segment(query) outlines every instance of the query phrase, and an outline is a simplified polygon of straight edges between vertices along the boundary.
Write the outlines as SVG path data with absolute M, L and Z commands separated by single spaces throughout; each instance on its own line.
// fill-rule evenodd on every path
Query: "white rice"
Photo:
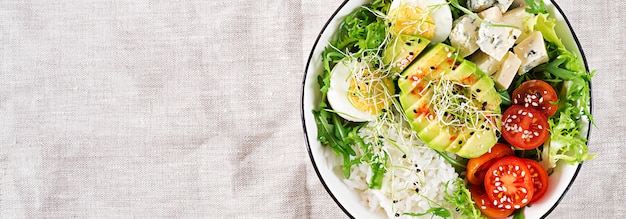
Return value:
M 455 219 L 456 209 L 444 200 L 445 188 L 448 182 L 455 180 L 458 176 L 453 167 L 438 154 L 420 141 L 410 129 L 399 124 L 370 122 L 366 127 L 361 128 L 359 135 L 372 144 L 380 136 L 384 137 L 383 144 L 379 148 L 389 156 L 389 161 L 381 190 L 369 190 L 368 186 L 372 173 L 370 165 L 366 163 L 352 166 L 350 179 L 344 179 L 344 183 L 361 194 L 362 204 L 368 207 L 373 212 L 383 210 L 389 218 L 415 218 L 402 213 L 422 213 L 433 207 L 444 207 L 450 210 Z M 457 191 L 450 182 L 448 192 Z M 341 165 L 340 159 L 333 159 L 336 166 Z M 358 157 L 364 153 L 356 148 Z M 424 215 L 423 218 L 430 218 L 434 215 Z M 382 133 L 376 130 L 384 130 L 388 133 Z M 329 156 L 338 157 L 335 153 Z M 406 152 L 406 158 L 402 157 Z

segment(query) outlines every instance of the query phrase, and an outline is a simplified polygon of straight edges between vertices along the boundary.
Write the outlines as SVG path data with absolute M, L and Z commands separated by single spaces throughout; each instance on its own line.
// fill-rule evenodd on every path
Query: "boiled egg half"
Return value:
M 393 82 L 379 71 L 374 70 L 366 62 L 351 58 L 345 58 L 335 65 L 330 74 L 330 85 L 327 94 L 328 101 L 333 110 L 344 119 L 355 122 L 375 121 L 382 111 L 390 106 L 392 102 L 392 96 L 395 92 Z
M 442 42 L 448 37 L 452 28 L 453 19 L 450 8 L 446 0 L 395 0 L 391 3 L 388 15 L 388 22 L 390 22 L 390 27 L 394 34 L 406 34 L 417 35 L 431 40 L 431 44 Z

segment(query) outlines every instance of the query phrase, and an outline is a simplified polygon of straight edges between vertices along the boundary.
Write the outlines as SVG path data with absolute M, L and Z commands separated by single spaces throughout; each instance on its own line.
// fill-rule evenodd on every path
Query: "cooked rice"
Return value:
M 361 194 L 362 204 L 368 207 L 373 212 L 383 209 L 389 218 L 415 218 L 402 213 L 422 213 L 433 207 L 445 207 L 455 214 L 455 208 L 444 200 L 445 188 L 448 182 L 456 179 L 458 175 L 452 166 L 433 150 L 424 145 L 409 128 L 396 123 L 382 122 L 371 122 L 365 127 L 361 128 L 359 135 L 374 146 L 376 150 L 387 154 L 389 161 L 381 190 L 372 190 L 367 188 L 372 172 L 369 164 L 365 163 L 352 166 L 350 179 L 344 179 L 344 183 Z M 332 159 L 331 165 L 341 166 L 340 159 Z M 382 145 L 377 147 L 374 143 L 382 139 Z M 356 146 L 357 156 L 364 154 Z M 451 185 L 447 192 L 456 191 Z M 429 214 L 422 217 L 429 218 L 434 215 Z M 378 130 L 385 130 L 385 134 Z M 333 154 L 329 156 L 339 157 Z M 406 154 L 406 158 L 402 157 Z

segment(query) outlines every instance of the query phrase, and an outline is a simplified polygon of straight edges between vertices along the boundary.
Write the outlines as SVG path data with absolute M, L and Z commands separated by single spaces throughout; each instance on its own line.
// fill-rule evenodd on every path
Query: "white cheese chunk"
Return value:
M 473 18 L 468 15 L 463 15 L 454 21 L 452 30 L 449 37 L 451 45 L 456 48 L 457 48 L 459 56 L 464 57 L 470 55 L 476 51 L 479 47 L 476 42 L 478 38 L 478 30 L 480 26 L 480 22 Z
M 491 56 L 499 61 L 503 58 L 506 53 L 514 44 L 517 39 L 522 32 L 518 29 L 507 27 L 495 26 L 491 26 L 486 23 L 482 23 L 479 29 L 479 34 L 477 43 L 479 46 L 480 50 Z
M 520 35 L 516 41 L 518 43 L 525 39 L 532 31 L 532 28 L 525 25 L 526 21 L 533 18 L 536 15 L 526 12 L 525 7 L 519 7 L 521 8 L 516 8 L 504 13 L 501 19 L 501 23 L 509 25 L 518 27 L 522 31 Z
M 475 12 L 479 12 L 492 6 L 495 2 L 495 0 L 468 0 L 467 3 L 468 8 L 472 11 Z
M 543 37 L 540 31 L 536 31 L 531 34 L 524 40 L 514 47 L 514 52 L 517 57 L 522 61 L 521 65 L 518 71 L 518 74 L 523 74 L 529 71 L 533 68 L 541 64 L 548 62 L 549 60 Z
M 498 71 L 500 67 L 502 62 L 488 55 L 481 51 L 478 51 L 467 59 L 475 63 L 479 69 L 486 73 L 486 74 L 491 75 Z
M 493 22 L 500 22 L 502 18 L 503 15 L 499 8 L 495 7 L 491 7 L 479 13 L 478 14 L 479 17 L 485 20 L 487 20 Z
M 500 9 L 501 13 L 505 13 L 513 3 L 514 0 L 497 0 L 497 2 L 493 5 Z
M 509 51 L 505 56 L 498 70 L 492 77 L 496 84 L 496 87 L 501 90 L 508 89 L 518 70 L 521 65 L 522 61 L 513 53 Z

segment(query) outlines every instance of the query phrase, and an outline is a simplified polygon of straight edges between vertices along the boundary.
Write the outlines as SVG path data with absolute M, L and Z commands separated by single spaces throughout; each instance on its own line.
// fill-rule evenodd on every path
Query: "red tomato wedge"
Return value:
M 526 107 L 530 107 L 538 110 L 543 113 L 548 117 L 554 115 L 558 108 L 558 105 L 552 103 L 558 102 L 558 98 L 557 94 L 553 88 L 547 83 L 543 81 L 539 80 L 530 80 L 523 83 L 517 88 L 513 92 L 512 100 L 513 104 L 520 105 Z
M 512 156 L 497 159 L 490 168 L 489 168 L 485 177 L 484 184 L 487 195 L 496 207 L 502 209 L 518 209 L 530 203 L 532 199 L 534 190 L 530 172 L 526 164 L 522 159 Z
M 522 159 L 528 167 L 530 173 L 534 188 L 533 197 L 530 203 L 532 203 L 540 199 L 545 193 L 547 191 L 549 178 L 548 174 L 544 167 L 539 163 L 533 160 L 529 159 Z
M 466 173 L 467 178 L 470 183 L 476 185 L 483 185 L 485 174 L 487 170 L 496 159 L 503 157 L 513 155 L 514 153 L 510 146 L 505 144 L 499 143 L 491 148 L 489 152 L 484 154 L 479 157 L 470 159 L 467 164 L 467 168 Z
M 526 150 L 534 149 L 543 144 L 549 136 L 549 125 L 547 117 L 542 113 L 535 109 L 517 105 L 513 105 L 504 112 L 502 122 L 502 135 L 507 142 L 516 147 Z
M 487 195 L 485 190 L 482 185 L 470 185 L 469 189 L 473 200 L 479 208 L 482 213 L 487 216 L 491 218 L 506 218 L 514 212 L 514 209 L 504 209 L 498 208 L 493 205 L 493 201 L 491 201 Z

